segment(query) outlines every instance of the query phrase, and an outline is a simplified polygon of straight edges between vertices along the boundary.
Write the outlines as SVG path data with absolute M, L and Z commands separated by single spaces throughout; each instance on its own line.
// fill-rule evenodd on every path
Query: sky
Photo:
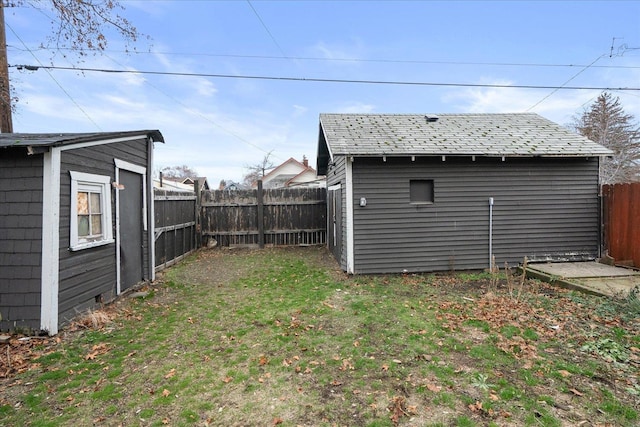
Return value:
M 125 131 L 158 128 L 167 142 L 155 144 L 155 169 L 187 164 L 215 188 L 221 180 L 240 182 L 250 166 L 261 163 L 267 154 L 274 165 L 306 156 L 315 167 L 320 113 L 408 113 L 413 114 L 533 112 L 564 126 L 583 113 L 604 89 L 609 89 L 626 111 L 640 121 L 640 1 L 425 1 L 199 0 L 121 0 L 122 14 L 145 36 L 128 49 L 116 33 L 106 32 L 108 46 L 104 53 L 90 53 L 78 62 L 68 50 L 56 49 L 51 41 L 53 12 L 26 6 L 5 9 L 9 70 L 14 92 L 19 99 L 13 117 L 14 132 L 36 133 Z M 33 72 L 17 65 L 128 71 L 123 73 L 40 68 Z

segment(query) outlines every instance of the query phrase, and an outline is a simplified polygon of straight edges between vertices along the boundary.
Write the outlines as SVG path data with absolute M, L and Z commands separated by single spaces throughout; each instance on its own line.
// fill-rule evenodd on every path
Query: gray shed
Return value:
M 108 301 L 139 282 L 153 278 L 153 222 L 152 154 L 154 142 L 165 142 L 157 129 L 121 132 L 58 134 L 0 134 L 0 330 L 23 330 L 56 334 L 60 326 L 82 311 Z
M 519 264 L 526 257 L 531 260 L 584 260 L 597 258 L 600 248 L 599 157 L 611 155 L 609 150 L 538 115 L 527 114 L 446 114 L 438 115 L 376 114 L 320 114 L 317 174 L 327 176 L 328 202 L 328 246 L 347 273 L 393 273 L 483 269 L 489 267 L 493 258 L 498 266 Z

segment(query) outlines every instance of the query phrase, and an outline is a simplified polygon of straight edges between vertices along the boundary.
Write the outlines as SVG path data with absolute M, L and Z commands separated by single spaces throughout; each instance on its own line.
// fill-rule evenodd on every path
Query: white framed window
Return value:
M 114 242 L 111 221 L 112 217 L 110 188 L 111 178 L 107 176 L 70 171 L 71 183 L 70 242 L 70 249 L 74 251 L 107 244 Z

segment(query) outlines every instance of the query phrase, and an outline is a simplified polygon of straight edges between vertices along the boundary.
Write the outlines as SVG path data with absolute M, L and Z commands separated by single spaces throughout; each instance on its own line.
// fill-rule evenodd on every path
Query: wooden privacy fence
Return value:
M 179 261 L 197 248 L 199 240 L 197 232 L 197 198 L 195 193 L 186 191 L 177 191 L 154 189 L 155 245 L 155 270 L 159 271 Z
M 220 246 L 259 246 L 313 245 L 326 243 L 326 188 L 284 188 L 263 190 L 260 184 L 256 190 L 237 190 L 233 191 L 215 190 L 203 191 L 200 199 L 201 226 L 203 239 L 209 244 L 214 243 Z
M 602 186 L 603 200 L 604 244 L 609 256 L 615 259 L 616 263 L 626 264 L 640 268 L 640 183 L 607 185 Z

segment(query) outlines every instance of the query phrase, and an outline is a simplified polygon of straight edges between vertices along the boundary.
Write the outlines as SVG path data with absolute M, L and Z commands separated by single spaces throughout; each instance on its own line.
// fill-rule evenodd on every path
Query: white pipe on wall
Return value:
M 489 270 L 491 271 L 493 267 L 493 261 L 492 263 L 493 257 L 492 240 L 493 218 L 493 211 L 494 199 L 493 197 L 489 197 L 488 202 L 489 200 Z

